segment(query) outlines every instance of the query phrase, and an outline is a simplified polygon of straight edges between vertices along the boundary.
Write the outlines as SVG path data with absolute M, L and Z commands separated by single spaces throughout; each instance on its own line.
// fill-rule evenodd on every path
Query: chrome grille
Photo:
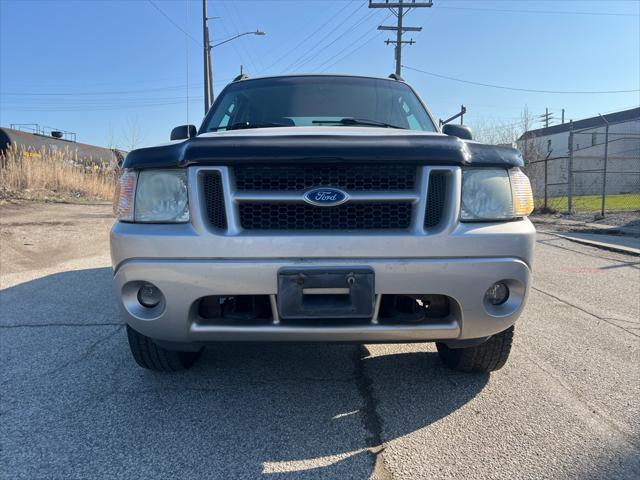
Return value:
M 458 203 L 449 201 L 448 196 L 458 193 L 459 167 L 412 166 L 387 164 L 363 165 L 335 164 L 321 165 L 296 165 L 194 167 L 190 178 L 198 185 L 191 200 L 200 205 L 203 214 L 201 218 L 207 226 L 223 231 L 227 235 L 239 235 L 256 231 L 334 231 L 341 230 L 365 234 L 375 231 L 403 231 L 412 235 L 429 234 L 455 214 L 448 211 Z M 349 196 L 348 202 L 335 206 L 317 206 L 306 203 L 303 195 L 312 188 L 325 186 L 343 189 Z M 382 177 L 386 168 L 391 172 L 387 178 Z

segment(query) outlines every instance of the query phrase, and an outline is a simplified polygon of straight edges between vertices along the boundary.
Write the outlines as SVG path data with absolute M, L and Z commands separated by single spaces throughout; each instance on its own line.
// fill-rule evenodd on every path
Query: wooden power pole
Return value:
M 418 32 L 422 30 L 422 27 L 408 27 L 403 25 L 403 17 L 414 8 L 423 8 L 432 7 L 432 1 L 423 2 L 419 2 L 415 0 L 402 0 L 390 1 L 388 0 L 374 3 L 372 0 L 369 0 L 369 8 L 387 8 L 391 10 L 397 18 L 397 26 L 378 26 L 378 30 L 391 31 L 396 31 L 396 40 L 387 39 L 385 42 L 387 45 L 391 44 L 395 44 L 395 74 L 401 77 L 402 57 L 402 48 L 403 44 L 407 44 L 411 45 L 416 42 L 412 39 L 405 41 L 401 38 L 404 32 Z
M 203 35 L 203 49 L 204 71 L 204 104 L 205 116 L 211 106 L 213 99 L 213 84 L 211 62 L 211 58 L 210 54 L 211 50 L 207 20 L 208 20 L 207 13 L 207 0 L 202 0 L 202 13 Z

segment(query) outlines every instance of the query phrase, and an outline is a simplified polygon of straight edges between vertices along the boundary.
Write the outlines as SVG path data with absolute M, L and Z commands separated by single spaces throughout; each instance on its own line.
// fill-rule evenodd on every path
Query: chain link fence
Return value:
M 525 170 L 531 180 L 537 211 L 543 213 L 592 213 L 596 216 L 604 216 L 609 212 L 640 212 L 640 122 L 607 123 L 604 118 L 601 125 L 580 130 L 570 129 L 568 135 L 568 146 L 566 154 L 554 157 L 553 151 L 538 142 L 534 154 L 530 148 Z M 547 149 L 545 155 L 540 152 Z

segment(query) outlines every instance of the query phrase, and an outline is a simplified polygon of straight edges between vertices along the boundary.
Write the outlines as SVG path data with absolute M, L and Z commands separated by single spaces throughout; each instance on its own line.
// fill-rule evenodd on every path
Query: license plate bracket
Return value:
M 278 288 L 277 301 L 279 314 L 282 319 L 363 318 L 369 318 L 373 316 L 375 300 L 374 279 L 374 270 L 369 267 L 335 267 L 329 268 L 321 267 L 305 268 L 287 267 L 279 270 L 278 275 Z

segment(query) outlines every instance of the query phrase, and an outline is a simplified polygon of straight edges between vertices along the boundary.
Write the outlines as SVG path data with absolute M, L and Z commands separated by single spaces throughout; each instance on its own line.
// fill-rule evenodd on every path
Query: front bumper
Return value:
M 524 261 L 516 258 L 468 258 L 408 259 L 371 259 L 273 260 L 134 259 L 122 263 L 115 273 L 114 280 L 120 306 L 126 322 L 137 331 L 154 339 L 175 342 L 256 341 L 282 341 L 403 342 L 454 339 L 462 340 L 486 337 L 506 329 L 516 321 L 524 305 L 530 280 L 530 269 Z M 450 314 L 445 318 L 418 325 L 380 325 L 374 316 L 367 325 L 353 325 L 305 326 L 279 322 L 275 300 L 277 292 L 277 272 L 284 267 L 368 267 L 374 269 L 376 298 L 383 294 L 443 294 L 454 300 Z M 212 325 L 202 321 L 197 314 L 197 301 L 207 295 L 270 295 L 275 314 L 271 325 Z M 137 303 L 136 292 L 142 282 L 151 282 L 162 291 L 165 300 L 155 310 L 146 310 Z M 506 303 L 497 307 L 484 302 L 485 291 L 496 281 L 507 281 L 512 292 Z
M 210 231 L 200 220 L 200 216 L 192 214 L 193 223 L 168 225 L 116 223 L 111 231 L 111 252 L 116 293 L 125 320 L 132 328 L 154 339 L 169 342 L 262 341 L 286 341 L 396 342 L 479 339 L 499 332 L 514 324 L 524 307 L 530 282 L 535 230 L 529 219 L 500 223 L 459 223 L 455 217 L 442 228 L 428 234 L 416 234 L 373 232 L 367 235 L 338 232 L 330 234 L 294 234 L 289 232 L 262 234 L 239 233 L 224 235 Z M 340 267 L 368 267 L 374 270 L 376 302 L 385 294 L 433 294 L 449 296 L 452 306 L 450 314 L 444 318 L 420 324 L 393 325 L 377 323 L 374 317 L 368 325 L 330 322 L 320 326 L 297 325 L 293 322 L 278 322 L 276 303 L 278 271 L 283 268 Z M 200 298 L 211 295 L 270 295 L 274 320 L 268 325 L 209 324 L 199 317 L 197 305 Z M 136 291 L 143 282 L 153 283 L 163 292 L 164 300 L 159 307 L 147 311 L 137 303 Z M 509 301 L 497 307 L 485 304 L 485 291 L 496 281 L 507 281 L 511 291 Z

